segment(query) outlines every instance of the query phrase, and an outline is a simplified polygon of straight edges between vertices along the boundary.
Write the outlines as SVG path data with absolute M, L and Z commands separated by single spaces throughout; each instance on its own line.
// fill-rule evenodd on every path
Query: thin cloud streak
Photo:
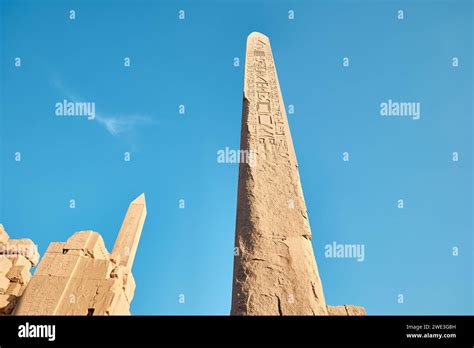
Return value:
M 97 114 L 95 119 L 99 124 L 105 127 L 108 132 L 114 136 L 119 136 L 120 134 L 130 132 L 134 130 L 137 126 L 154 124 L 155 123 L 151 118 L 147 116 L 135 115 L 117 116 L 113 116 L 105 117 L 99 114 Z
M 96 113 L 94 120 L 96 120 L 98 124 L 105 128 L 112 136 L 118 137 L 123 134 L 129 133 L 135 130 L 137 127 L 145 125 L 151 125 L 156 123 L 150 116 L 137 114 L 129 115 L 119 115 L 110 116 L 103 113 Z M 62 84 L 60 80 L 56 79 L 53 82 L 54 87 L 69 100 L 73 102 L 81 102 L 83 99 L 72 93 Z

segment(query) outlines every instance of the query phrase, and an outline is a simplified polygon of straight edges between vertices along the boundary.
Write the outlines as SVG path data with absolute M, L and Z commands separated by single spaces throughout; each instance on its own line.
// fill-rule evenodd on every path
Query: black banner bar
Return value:
M 354 317 L 260 317 L 200 316 L 113 316 L 109 317 L 43 316 L 26 317 L 16 316 L 0 316 L 0 348 L 41 344 L 54 345 L 110 345 L 125 344 L 135 346 L 146 343 L 187 344 L 243 344 L 247 343 L 260 344 L 283 344 L 293 346 L 299 344 L 380 344 L 428 346 L 440 345 L 473 347 L 474 341 L 474 320 L 472 316 L 376 316 Z

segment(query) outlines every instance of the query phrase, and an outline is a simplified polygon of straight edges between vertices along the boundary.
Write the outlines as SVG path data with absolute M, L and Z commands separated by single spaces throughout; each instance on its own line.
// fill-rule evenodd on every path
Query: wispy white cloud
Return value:
M 153 118 L 147 115 L 134 114 L 128 115 L 109 115 L 102 112 L 96 112 L 94 120 L 101 126 L 105 128 L 110 134 L 117 137 L 123 134 L 129 133 L 135 130 L 138 126 L 151 125 L 156 123 Z M 82 102 L 85 100 L 77 95 L 72 93 L 69 89 L 64 86 L 60 80 L 54 78 L 53 85 L 64 97 L 73 102 Z
M 104 126 L 107 131 L 114 136 L 118 136 L 123 133 L 129 132 L 134 130 L 137 126 L 154 124 L 154 121 L 150 117 L 146 116 L 139 115 L 111 116 L 104 116 L 100 114 L 97 114 L 95 119 L 100 125 Z

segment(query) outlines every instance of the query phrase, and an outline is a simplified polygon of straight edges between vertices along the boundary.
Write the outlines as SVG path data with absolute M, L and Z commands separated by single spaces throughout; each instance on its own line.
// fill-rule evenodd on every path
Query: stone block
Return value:
M 25 256 L 21 255 L 15 255 L 13 256 L 7 256 L 7 258 L 9 258 L 13 265 L 14 266 L 26 266 L 31 268 L 31 263 Z
M 79 231 L 69 238 L 65 244 L 64 249 L 69 250 L 83 250 L 87 254 L 96 259 L 109 259 L 109 254 L 106 249 L 104 242 L 102 238 L 97 232 L 91 231 Z
M 127 273 L 125 277 L 125 281 L 123 287 L 124 293 L 127 300 L 130 305 L 132 301 L 134 296 L 134 292 L 136 287 L 136 284 L 132 273 Z
M 9 286 L 10 286 L 10 281 L 5 275 L 1 275 L 0 273 L 0 294 L 6 294 Z
M 66 243 L 62 242 L 51 242 L 48 246 L 47 250 L 46 250 L 45 254 L 52 253 L 56 253 L 63 254 L 63 250 Z
M 37 264 L 39 260 L 39 254 L 37 248 L 37 246 L 33 243 L 31 239 L 24 238 L 20 239 L 10 239 L 6 245 L 6 247 L 3 252 L 5 254 L 10 256 L 17 255 L 22 255 L 28 259 L 33 266 Z
M 29 281 L 31 277 L 30 270 L 30 266 L 13 266 L 7 274 L 7 278 L 12 282 L 14 282 L 22 284 L 27 284 Z
M 19 283 L 10 282 L 7 290 L 6 293 L 7 294 L 15 296 L 21 296 L 22 293 L 25 286 L 27 285 L 23 285 Z
M 0 255 L 0 275 L 6 275 L 13 265 L 12 261 L 6 256 L 2 255 Z
M 365 308 L 360 306 L 349 305 L 345 305 L 346 309 L 349 316 L 364 316 L 366 315 Z
M 6 294 L 2 294 L 1 296 L 0 294 L 0 314 L 11 314 L 11 313 L 15 307 L 17 299 L 15 296 L 10 295 Z

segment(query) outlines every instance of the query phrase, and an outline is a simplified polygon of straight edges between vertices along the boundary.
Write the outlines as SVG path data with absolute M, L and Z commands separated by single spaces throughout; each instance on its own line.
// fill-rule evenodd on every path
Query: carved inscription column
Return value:
M 326 305 L 311 243 L 311 233 L 305 204 L 298 172 L 298 167 L 275 67 L 269 40 L 265 35 L 254 32 L 247 39 L 241 139 L 241 150 L 256 151 L 256 165 L 241 163 L 239 169 L 238 194 L 232 303 L 231 315 L 327 315 Z

